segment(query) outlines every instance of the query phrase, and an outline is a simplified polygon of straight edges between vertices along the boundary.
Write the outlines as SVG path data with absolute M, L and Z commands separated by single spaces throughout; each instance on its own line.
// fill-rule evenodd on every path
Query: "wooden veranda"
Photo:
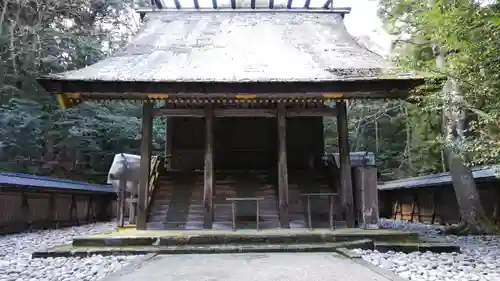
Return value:
M 213 136 L 219 120 L 267 119 L 272 126 L 276 139 L 271 138 L 265 142 L 278 144 L 259 147 L 261 155 L 273 154 L 267 161 L 276 166 L 280 227 L 289 227 L 289 167 L 293 161 L 289 159 L 287 123 L 295 119 L 306 120 L 300 129 L 310 127 L 326 116 L 336 116 L 339 137 L 341 205 L 348 227 L 354 227 L 355 216 L 349 150 L 346 99 L 386 99 L 405 98 L 410 90 L 424 81 L 387 65 L 382 58 L 358 45 L 345 30 L 342 19 L 349 9 L 288 9 L 272 10 L 268 9 L 238 10 L 221 8 L 217 10 L 139 10 L 143 15 L 143 25 L 140 31 L 128 45 L 108 58 L 85 68 L 40 78 L 39 82 L 50 92 L 59 95 L 61 102 L 68 106 L 87 100 L 143 100 L 140 181 L 138 200 L 137 229 L 145 229 L 157 176 L 151 170 L 152 121 L 155 116 L 168 117 L 167 152 L 167 168 L 183 159 L 202 159 L 203 181 L 203 228 L 211 228 L 214 221 L 214 175 L 217 168 L 228 170 L 231 163 L 226 156 L 217 156 L 217 140 L 225 137 Z M 203 132 L 203 151 L 197 150 L 196 155 L 177 157 L 172 145 L 175 139 L 187 139 L 190 132 Z M 181 119 L 197 125 L 184 133 L 173 133 L 172 128 L 178 127 Z M 308 157 L 323 152 L 312 148 L 305 153 L 306 158 L 294 157 L 305 163 Z M 218 159 L 227 159 L 226 166 L 217 163 Z M 244 126 L 242 121 L 230 121 L 236 126 Z M 236 151 L 226 151 L 219 155 L 230 155 Z M 160 106 L 156 106 L 158 100 L 166 101 Z M 311 143 L 297 149 L 307 149 Z M 303 138 L 313 137 L 302 134 Z

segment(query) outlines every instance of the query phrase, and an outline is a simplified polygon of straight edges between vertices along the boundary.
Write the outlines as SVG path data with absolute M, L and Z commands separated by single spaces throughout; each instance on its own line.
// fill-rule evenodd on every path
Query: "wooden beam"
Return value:
M 205 152 L 204 175 L 204 191 L 203 195 L 204 213 L 204 229 L 211 229 L 213 221 L 213 191 L 214 179 L 213 172 L 214 174 L 213 161 L 213 121 L 214 117 L 212 104 L 207 104 L 205 109 L 206 113 L 205 122 L 205 129 L 206 136 L 205 143 Z
M 152 112 L 152 103 L 143 103 L 142 118 L 142 132 L 140 150 L 140 164 L 139 179 L 138 202 L 137 218 L 136 225 L 137 229 L 142 230 L 146 229 L 147 209 L 147 205 L 149 184 L 152 140 L 152 123 L 153 119 Z
M 215 117 L 261 117 L 272 118 L 276 116 L 276 111 L 268 109 L 256 108 L 226 108 L 222 109 L 214 109 L 213 112 Z M 156 108 L 152 110 L 154 116 L 179 117 L 190 117 L 201 118 L 205 117 L 205 109 L 163 108 Z M 332 116 L 336 116 L 336 112 L 335 108 L 323 107 L 325 108 L 290 108 L 285 110 L 286 114 L 286 117 L 311 117 Z
M 385 91 L 376 91 L 364 92 L 360 91 L 356 92 L 347 92 L 338 98 L 327 98 L 323 97 L 323 93 L 318 93 L 310 92 L 303 94 L 290 93 L 274 94 L 258 94 L 255 100 L 289 100 L 293 102 L 297 99 L 302 99 L 306 103 L 308 99 L 311 102 L 323 101 L 327 100 L 329 101 L 339 99 L 395 99 L 408 98 L 409 92 L 408 90 L 392 90 L 394 91 L 389 90 Z M 146 93 L 134 92 L 127 93 L 101 92 L 90 92 L 88 91 L 81 94 L 82 100 L 107 100 L 111 99 L 130 100 L 135 100 L 146 99 L 148 98 Z M 186 93 L 173 93 L 168 94 L 169 98 L 198 99 L 202 100 L 215 99 L 234 99 L 236 95 L 235 94 L 215 93 L 210 94 Z
M 321 108 L 290 108 L 286 110 L 286 116 L 289 117 L 321 117 L 325 116 L 328 117 L 332 117 L 336 116 L 336 112 L 335 108 L 325 107 Z
M 158 9 L 163 9 L 163 4 L 161 0 L 152 0 L 151 3 L 153 7 L 153 5 Z M 152 9 L 155 10 L 155 8 Z
M 181 5 L 179 0 L 174 0 L 174 2 L 176 9 L 181 9 Z
M 323 9 L 329 9 L 333 2 L 332 0 L 327 0 L 323 5 Z
M 355 227 L 354 206 L 353 201 L 353 192 L 351 172 L 350 152 L 348 138 L 348 132 L 347 109 L 346 102 L 344 100 L 336 102 L 337 116 L 338 141 L 340 164 L 340 177 L 341 185 L 342 203 L 347 224 L 347 227 L 351 228 Z
M 271 110 L 263 109 L 234 108 L 229 108 L 225 109 L 214 109 L 213 113 L 215 117 L 275 117 L 275 112 Z M 189 109 L 177 108 L 173 109 L 167 108 L 158 108 L 154 110 L 154 115 L 157 116 L 182 117 L 204 118 L 206 113 L 205 109 Z
M 205 110 L 203 109 L 193 109 L 177 108 L 171 109 L 173 108 L 154 108 L 153 111 L 153 116 L 157 116 L 176 117 L 194 117 L 201 118 L 205 117 Z
M 276 114 L 274 110 L 266 109 L 261 109 L 241 108 L 229 108 L 225 109 L 215 109 L 214 112 L 215 117 L 269 117 L 274 117 L 277 115 Z
M 275 96 L 283 98 L 288 98 L 287 94 L 291 96 L 298 96 L 304 98 L 323 97 L 323 93 L 343 93 L 343 98 L 382 98 L 407 97 L 410 89 L 425 83 L 425 79 L 398 79 L 358 80 L 326 81 L 275 81 L 225 82 L 208 81 L 204 82 L 194 82 L 172 81 L 166 82 L 108 81 L 66 80 L 59 78 L 48 77 L 36 79 L 47 91 L 55 94 L 62 93 L 76 93 L 85 94 L 89 93 L 93 96 L 110 95 L 122 98 L 132 95 L 138 95 L 146 98 L 146 94 L 168 93 L 169 97 L 180 96 L 188 98 L 196 97 L 201 98 L 226 97 L 235 97 L 235 93 L 257 94 L 257 98 L 266 98 L 270 96 Z
M 279 102 L 277 110 L 277 118 L 278 140 L 278 180 L 279 200 L 280 218 L 281 228 L 289 228 L 288 205 L 288 183 L 287 160 L 287 154 L 286 131 L 286 117 L 285 104 Z
M 310 7 L 307 9 L 299 7 L 291 7 L 290 9 L 274 8 L 274 1 L 270 0 L 267 8 L 256 7 L 256 9 L 247 8 L 238 8 L 238 13 L 242 13 L 255 12 L 257 9 L 259 13 L 302 13 L 304 12 L 317 13 L 342 14 L 346 14 L 350 13 L 351 9 L 350 7 L 338 7 L 326 9 L 322 7 Z M 200 9 L 186 8 L 182 8 L 181 12 L 192 12 L 205 13 L 203 12 L 212 13 L 222 13 L 234 11 L 232 7 L 221 7 L 218 9 L 217 0 L 212 0 L 212 7 L 200 7 Z M 162 13 L 179 12 L 178 8 L 173 8 L 153 9 L 144 7 L 144 8 L 135 9 L 137 13 Z M 212 9 L 217 9 L 216 12 Z

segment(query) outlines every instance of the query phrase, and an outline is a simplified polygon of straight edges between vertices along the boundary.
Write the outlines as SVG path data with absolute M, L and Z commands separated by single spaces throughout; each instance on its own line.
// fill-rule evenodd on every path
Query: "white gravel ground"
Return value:
M 121 256 L 105 257 L 97 255 L 89 258 L 65 258 L 31 259 L 31 253 L 35 250 L 71 243 L 73 237 L 83 235 L 108 231 L 114 229 L 115 223 L 100 223 L 91 225 L 54 230 L 36 231 L 38 232 L 0 236 L 0 281 L 42 281 L 47 280 L 61 281 L 98 280 L 126 265 L 139 256 Z M 394 252 L 382 253 L 358 249 L 354 251 L 362 255 L 364 259 L 383 268 L 389 269 L 404 278 L 414 281 L 500 281 L 500 236 L 468 236 L 464 237 L 446 236 L 447 241 L 460 244 L 463 253 L 421 253 L 417 252 L 408 254 Z M 420 224 L 388 220 L 382 220 L 381 224 L 382 228 L 392 228 L 418 231 L 422 236 L 433 237 L 441 236 L 436 231 L 439 227 Z
M 23 233 L 11 235 L 0 236 L 0 281 L 78 281 L 82 280 L 87 281 L 98 280 L 126 265 L 139 256 L 119 256 L 105 257 L 98 255 L 87 258 L 63 258 L 31 259 L 32 252 L 39 249 L 44 249 L 63 244 L 70 244 L 74 236 L 105 232 L 114 229 L 116 224 L 113 222 L 109 223 L 101 223 L 55 230 L 47 230 L 30 233 Z
M 456 243 L 461 246 L 462 253 L 444 253 L 440 254 L 428 252 L 424 253 L 415 252 L 408 254 L 394 252 L 382 253 L 376 251 L 364 250 L 358 249 L 354 251 L 362 255 L 364 259 L 380 267 L 388 269 L 409 280 L 422 281 L 500 281 L 500 236 L 465 236 L 463 237 L 451 236 L 442 237 L 449 242 Z M 381 226 L 385 228 L 392 228 L 410 230 L 419 232 L 422 236 L 433 237 L 440 236 L 436 231 L 439 227 L 415 223 L 387 220 L 383 220 Z

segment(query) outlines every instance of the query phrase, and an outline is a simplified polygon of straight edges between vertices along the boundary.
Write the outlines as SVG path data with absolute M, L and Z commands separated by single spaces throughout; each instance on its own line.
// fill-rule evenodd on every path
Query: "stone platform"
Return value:
M 151 230 L 141 231 L 130 228 L 126 228 L 107 233 L 74 238 L 72 245 L 65 245 L 33 253 L 32 258 L 78 256 L 83 257 L 97 254 L 104 255 L 139 255 L 151 253 L 160 254 L 195 254 L 218 253 L 261 253 L 284 252 L 338 252 L 338 249 L 379 249 L 384 251 L 401 249 L 423 251 L 459 251 L 458 246 L 435 243 L 422 243 L 417 233 L 385 229 L 370 230 L 358 229 L 320 229 L 316 230 L 298 229 L 250 230 L 228 231 L 211 230 L 165 231 Z
M 392 242 L 396 241 L 401 242 L 413 242 L 418 241 L 419 237 L 418 233 L 395 230 L 383 229 L 367 230 L 355 228 L 332 229 L 318 229 L 314 230 L 300 229 L 245 230 L 232 231 L 214 230 L 195 230 L 181 231 L 147 230 L 142 231 L 128 228 L 109 233 L 73 238 L 73 246 L 78 247 L 84 246 L 88 247 L 123 246 L 158 246 L 203 245 L 240 244 L 286 244 L 329 243 L 351 241 L 365 239 L 369 239 L 376 242 Z

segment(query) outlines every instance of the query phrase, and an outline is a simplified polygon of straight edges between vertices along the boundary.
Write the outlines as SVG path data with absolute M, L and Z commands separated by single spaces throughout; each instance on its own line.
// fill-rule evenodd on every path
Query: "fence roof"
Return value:
M 378 190 L 388 190 L 408 188 L 416 188 L 430 186 L 443 185 L 447 185 L 452 183 L 451 175 L 448 171 L 447 173 L 441 173 L 422 176 L 403 179 L 386 182 L 378 185 Z M 496 174 L 494 169 L 490 167 L 477 167 L 472 169 L 474 179 L 478 180 L 497 179 Z
M 50 177 L 38 176 L 20 173 L 0 172 L 0 185 L 9 185 L 22 187 L 39 189 L 40 188 L 48 188 L 66 190 L 75 190 L 97 192 L 112 193 L 114 192 L 111 185 L 101 185 L 69 180 Z

